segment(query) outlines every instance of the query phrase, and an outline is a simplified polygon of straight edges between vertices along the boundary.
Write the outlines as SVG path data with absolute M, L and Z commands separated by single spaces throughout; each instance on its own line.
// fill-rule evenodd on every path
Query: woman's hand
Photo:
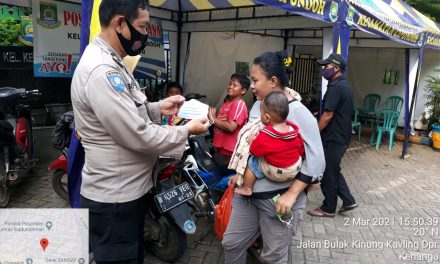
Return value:
M 184 103 L 185 99 L 183 96 L 178 95 L 174 95 L 166 98 L 165 99 L 160 101 L 160 108 L 161 114 L 166 115 L 173 115 L 177 114 L 179 110 L 183 103 Z
M 233 187 L 237 186 L 237 183 L 240 177 L 239 175 L 233 175 L 235 176 L 231 176 L 229 180 L 228 184 L 233 186 Z
M 291 192 L 287 191 L 277 199 L 276 204 L 276 213 L 279 214 L 286 215 L 290 213 L 292 209 L 294 203 L 296 202 L 297 196 Z

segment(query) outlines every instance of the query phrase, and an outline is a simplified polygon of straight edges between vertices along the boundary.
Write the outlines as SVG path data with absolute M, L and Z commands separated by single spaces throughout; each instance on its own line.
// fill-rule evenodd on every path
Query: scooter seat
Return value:
M 189 141 L 190 147 L 193 150 L 195 157 L 194 157 L 196 161 L 199 168 L 207 172 L 215 172 L 218 170 L 217 169 L 213 161 L 212 157 L 209 153 L 209 148 L 208 148 L 205 140 L 204 137 L 192 137 Z
M 217 153 L 213 155 L 213 160 L 217 170 L 222 176 L 234 174 L 235 172 L 235 171 L 228 169 L 229 162 L 231 157 L 223 154 L 219 154 Z
M 13 133 L 14 128 L 10 124 L 8 121 L 4 120 L 0 120 L 0 145 L 6 145 L 15 144 L 15 137 Z

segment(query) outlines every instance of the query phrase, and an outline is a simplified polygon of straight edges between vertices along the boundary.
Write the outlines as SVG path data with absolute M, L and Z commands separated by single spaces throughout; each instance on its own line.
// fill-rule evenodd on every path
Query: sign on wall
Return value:
M 163 32 L 162 34 L 161 20 L 150 18 L 150 22 L 148 26 L 148 43 L 141 55 L 141 58 L 134 72 L 134 76 L 139 79 L 160 77 L 162 79 L 166 79 L 166 71 L 164 57 Z
M 31 69 L 33 64 L 33 54 L 32 47 L 17 47 L 7 46 L 9 47 L 0 46 L 0 69 L 18 69 L 27 68 Z
M 49 0 L 32 0 L 34 33 L 34 76 L 39 77 L 72 77 L 74 71 L 79 61 L 80 37 L 80 33 L 81 5 Z

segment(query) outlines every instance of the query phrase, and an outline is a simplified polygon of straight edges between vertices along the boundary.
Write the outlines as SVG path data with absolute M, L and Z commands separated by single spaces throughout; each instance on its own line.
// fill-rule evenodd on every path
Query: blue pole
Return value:
M 408 147 L 408 143 L 406 135 L 406 131 L 409 130 L 409 122 L 406 121 L 410 119 L 409 114 L 409 105 L 408 103 L 410 99 L 409 96 L 410 82 L 409 84 L 410 66 L 410 49 L 406 48 L 408 49 L 405 49 L 405 95 L 404 106 L 405 104 L 404 113 L 404 142 L 402 154 L 402 158 L 405 158 L 404 157 L 407 152 Z
M 342 0 L 338 0 L 338 14 L 337 19 L 332 25 L 333 32 L 332 43 L 333 49 L 332 53 L 337 53 L 343 56 L 347 61 L 348 57 L 348 53 L 350 38 L 351 29 L 351 25 L 348 25 L 346 19 L 348 13 L 349 7 L 348 3 Z M 321 90 L 320 114 L 321 116 L 324 109 L 322 98 L 324 97 Z
M 94 1 L 92 0 L 82 0 L 81 11 L 81 17 L 82 17 L 81 21 L 80 42 L 80 54 L 82 55 L 86 47 L 89 43 L 90 29 L 90 24 L 93 7 Z

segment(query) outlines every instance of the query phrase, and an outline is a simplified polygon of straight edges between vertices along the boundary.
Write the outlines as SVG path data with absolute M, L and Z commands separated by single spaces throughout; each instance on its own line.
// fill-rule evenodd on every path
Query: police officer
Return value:
M 72 79 L 71 94 L 77 129 L 85 152 L 85 162 L 82 173 L 80 207 L 89 208 L 90 236 L 90 245 L 97 263 L 143 263 L 143 228 L 144 216 L 147 204 L 147 193 L 153 185 L 153 171 L 159 155 L 164 155 L 179 158 L 183 154 L 186 140 L 190 134 L 200 134 L 208 129 L 209 123 L 207 119 L 192 120 L 184 126 L 169 127 L 160 125 L 161 114 L 168 115 L 176 114 L 180 106 L 184 101 L 184 97 L 180 96 L 169 97 L 157 103 L 149 103 L 132 74 L 124 65 L 123 57 L 137 55 L 143 50 L 147 42 L 147 26 L 149 22 L 149 0 L 102 0 L 99 10 L 101 32 L 85 50 Z
M 328 88 L 323 101 L 324 111 L 318 123 L 322 138 L 326 163 L 326 168 L 321 183 L 321 187 L 324 197 L 323 206 L 306 212 L 310 215 L 318 217 L 334 217 L 336 211 L 338 196 L 342 199 L 343 204 L 338 212 L 341 213 L 351 210 L 357 207 L 354 197 L 351 195 L 350 190 L 341 172 L 340 164 L 343 156 L 351 140 L 351 134 L 352 128 L 351 123 L 354 104 L 354 97 L 352 89 L 345 79 L 344 72 L 346 68 L 346 61 L 340 54 L 332 54 L 326 59 L 318 60 L 318 63 L 324 67 L 322 73 L 323 77 L 329 81 Z

